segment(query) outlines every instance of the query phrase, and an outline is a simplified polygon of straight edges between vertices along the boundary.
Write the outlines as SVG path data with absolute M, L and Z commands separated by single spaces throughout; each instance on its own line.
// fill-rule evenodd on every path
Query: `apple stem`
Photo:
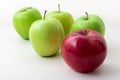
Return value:
M 81 34 L 87 36 L 87 35 L 89 31 L 87 30 L 82 30 L 81 32 L 77 32 L 75 33 Z
M 88 20 L 88 14 L 89 13 L 85 12 L 86 16 L 86 19 L 84 20 Z
M 58 4 L 58 11 L 60 14 L 60 4 Z
M 88 33 L 88 31 L 86 29 L 84 35 L 87 35 Z
M 47 9 L 46 11 L 45 9 L 44 14 L 43 20 L 45 20 L 45 15 L 46 17 Z

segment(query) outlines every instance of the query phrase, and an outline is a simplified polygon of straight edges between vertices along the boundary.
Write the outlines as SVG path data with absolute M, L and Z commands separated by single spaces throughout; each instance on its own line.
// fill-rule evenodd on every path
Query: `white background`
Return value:
M 120 8 L 119 10 L 120 4 L 119 6 L 120 1 L 118 0 L 3 0 L 0 4 L 0 80 L 120 80 L 120 29 Z M 60 54 L 57 55 L 53 57 L 46 58 L 38 56 L 36 52 L 33 49 L 29 41 L 25 40 L 22 39 L 15 31 L 12 22 L 12 18 L 15 12 L 19 9 L 26 6 L 30 6 L 35 7 L 43 14 L 44 10 L 49 10 L 47 11 L 56 10 L 57 8 L 57 4 L 60 3 L 61 5 L 61 10 L 69 12 L 73 15 L 74 19 L 82 15 L 84 15 L 85 10 L 86 11 L 90 14 L 91 13 L 99 15 L 103 20 L 106 26 L 106 31 L 105 36 L 106 42 L 107 40 L 108 53 L 107 57 L 103 65 L 102 65 L 96 70 L 94 72 L 85 74 L 76 72 L 67 66 Z

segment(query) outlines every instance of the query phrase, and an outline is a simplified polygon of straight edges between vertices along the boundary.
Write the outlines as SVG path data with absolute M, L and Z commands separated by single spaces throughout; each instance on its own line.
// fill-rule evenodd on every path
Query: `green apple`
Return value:
M 105 33 L 105 27 L 104 23 L 100 17 L 94 14 L 89 14 L 89 16 L 87 12 L 86 11 L 86 16 L 82 16 L 75 20 L 75 21 L 72 28 L 72 32 L 76 31 L 77 30 L 87 29 L 91 29 L 96 31 L 102 34 L 103 36 Z
M 57 11 L 52 11 L 48 13 L 47 12 L 46 18 L 52 18 L 50 17 L 58 19 L 61 23 L 62 23 L 65 34 L 65 36 L 69 34 L 71 30 L 73 23 L 73 18 L 71 14 L 67 12 L 61 11 L 60 10 L 60 5 L 58 3 L 58 6 L 59 10 Z
M 62 40 L 63 42 L 64 35 L 64 31 L 62 25 L 57 19 L 51 18 L 45 19 L 45 16 L 44 17 L 44 18 L 40 20 L 35 21 L 31 26 L 30 29 L 29 33 L 30 39 L 30 41 L 33 47 L 37 53 L 41 56 L 51 56 L 56 54 L 59 50 L 61 46 Z M 44 14 L 44 15 L 46 14 L 46 10 Z
M 32 7 L 25 7 L 23 8 L 22 8 L 15 13 L 13 17 L 13 24 L 16 31 L 23 39 L 29 40 L 29 29 L 32 23 L 37 20 L 42 18 L 40 13 L 36 8 Z

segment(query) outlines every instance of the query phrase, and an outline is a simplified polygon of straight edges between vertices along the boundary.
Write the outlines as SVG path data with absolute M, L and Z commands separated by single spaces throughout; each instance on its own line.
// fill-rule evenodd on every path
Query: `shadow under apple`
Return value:
M 101 79 L 103 78 L 105 80 L 105 78 L 110 79 L 112 76 L 112 78 L 115 77 L 115 79 L 118 75 L 119 77 L 120 69 L 117 70 L 116 67 L 116 65 L 104 64 L 105 65 L 101 65 L 100 67 L 93 71 L 88 73 L 82 73 L 82 75 L 87 77 L 94 78 L 92 77 L 96 78 L 97 77 Z M 80 75 L 81 75 L 81 74 L 80 73 Z

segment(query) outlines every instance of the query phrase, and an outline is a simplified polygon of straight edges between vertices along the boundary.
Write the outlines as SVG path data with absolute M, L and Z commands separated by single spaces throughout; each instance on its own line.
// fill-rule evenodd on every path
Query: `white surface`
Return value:
M 0 4 L 0 80 L 115 80 L 120 80 L 120 35 L 119 37 L 120 31 L 120 12 L 119 7 L 120 7 L 119 3 L 120 1 L 118 0 L 76 0 L 72 1 L 68 0 L 21 0 L 3 0 Z M 84 14 L 85 11 L 99 15 L 104 21 L 106 26 L 106 31 L 105 38 L 107 42 L 108 48 L 108 54 L 106 59 L 103 65 L 101 65 L 98 69 L 91 73 L 86 74 L 80 73 L 74 71 L 66 65 L 62 58 L 60 54 L 57 55 L 53 57 L 45 58 L 38 56 L 31 46 L 30 42 L 25 40 L 21 39 L 15 31 L 12 24 L 12 17 L 15 12 L 20 8 L 26 6 L 32 6 L 38 8 L 43 15 L 43 11 L 47 9 L 49 11 L 58 9 L 57 8 L 57 4 L 61 2 L 61 9 L 69 12 L 73 15 L 74 19 Z

